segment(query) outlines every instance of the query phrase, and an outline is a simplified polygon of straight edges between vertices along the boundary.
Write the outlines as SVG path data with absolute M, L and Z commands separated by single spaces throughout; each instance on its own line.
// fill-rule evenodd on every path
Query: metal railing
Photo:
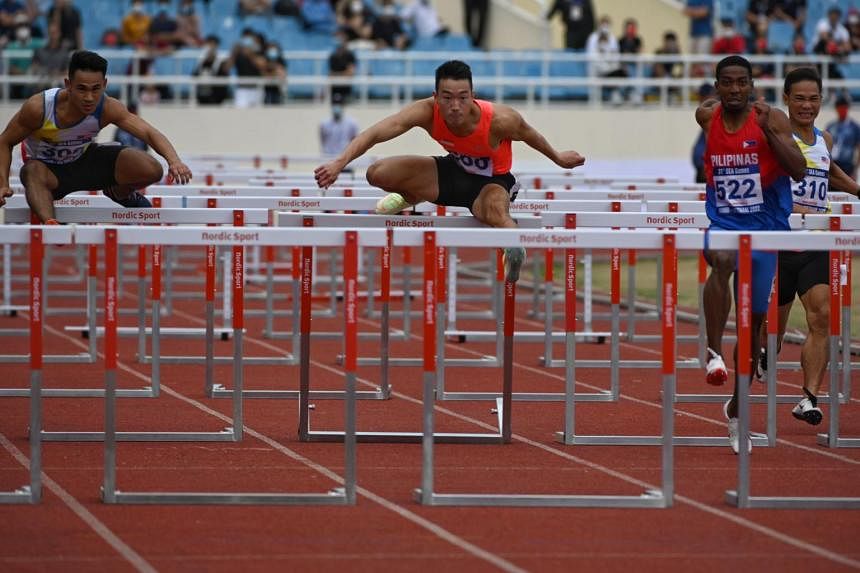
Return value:
M 202 54 L 201 50 L 182 50 L 159 58 L 158 74 L 141 76 L 144 60 L 153 59 L 149 53 L 121 50 L 102 50 L 101 54 L 109 60 L 109 89 L 123 101 L 132 101 L 143 86 L 153 84 L 170 87 L 177 104 L 196 106 L 199 86 L 255 87 L 274 86 L 281 88 L 285 101 L 328 101 L 331 86 L 349 84 L 357 102 L 388 101 L 394 104 L 429 96 L 433 90 L 435 67 L 448 59 L 463 59 L 472 66 L 475 89 L 479 97 L 501 101 L 524 101 L 529 105 L 546 105 L 552 102 L 579 102 L 597 106 L 618 103 L 605 95 L 613 89 L 635 96 L 630 100 L 649 106 L 689 105 L 695 102 L 695 94 L 701 84 L 713 82 L 713 67 L 722 56 L 680 54 L 663 56 L 645 55 L 616 57 L 612 62 L 627 71 L 628 77 L 599 77 L 593 70 L 597 60 L 585 54 L 560 51 L 428 52 L 383 50 L 358 52 L 357 74 L 349 78 L 328 76 L 328 53 L 319 51 L 293 51 L 283 53 L 288 65 L 287 78 L 195 76 L 191 74 Z M 756 86 L 772 95 L 780 93 L 785 72 L 799 65 L 816 66 L 821 73 L 827 93 L 841 90 L 860 94 L 860 58 L 860 53 L 843 60 L 811 55 L 791 56 L 787 55 L 747 56 L 752 64 L 773 67 L 772 76 L 755 79 Z M 25 86 L 24 92 L 30 93 L 48 85 L 62 85 L 61 79 L 35 75 L 12 75 L 7 72 L 10 60 L 32 57 L 31 50 L 5 50 L 0 55 L 0 102 L 8 104 L 14 85 Z M 654 64 L 675 64 L 678 72 L 671 77 L 652 77 Z M 844 71 L 845 79 L 831 79 L 831 64 Z

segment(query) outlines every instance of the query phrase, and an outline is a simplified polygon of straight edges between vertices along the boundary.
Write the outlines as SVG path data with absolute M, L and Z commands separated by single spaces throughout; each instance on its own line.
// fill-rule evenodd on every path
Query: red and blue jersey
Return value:
M 722 122 L 722 106 L 718 104 L 711 120 L 704 157 L 704 166 L 707 179 L 706 190 L 706 212 L 714 227 L 729 230 L 790 230 L 788 219 L 792 211 L 792 199 L 790 179 L 780 165 L 764 133 L 756 121 L 755 111 L 751 110 L 745 122 L 737 132 L 729 133 Z

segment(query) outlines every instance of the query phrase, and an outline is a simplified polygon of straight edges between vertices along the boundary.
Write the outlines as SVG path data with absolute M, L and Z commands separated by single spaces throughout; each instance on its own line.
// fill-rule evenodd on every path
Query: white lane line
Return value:
M 419 526 L 468 554 L 483 560 L 508 573 L 525 573 L 525 570 L 502 558 L 485 550 L 425 518 L 362 487 L 356 487 L 357 492 L 374 502 Z M 288 448 L 277 441 L 247 426 L 243 426 L 243 431 L 265 443 L 277 451 L 295 460 L 324 475 L 336 483 L 343 484 L 344 480 L 340 475 Z M 185 396 L 162 383 L 160 387 L 163 392 L 227 423 L 232 425 L 232 418 L 212 409 L 192 398 Z M 153 383 L 150 377 L 119 361 L 118 368 L 148 383 Z M 80 341 L 50 327 L 45 328 L 58 336 L 64 337 L 79 345 L 84 346 Z
M 101 521 L 81 504 L 79 501 L 43 471 L 41 477 L 43 486 L 54 494 L 74 513 L 102 539 L 134 567 L 138 571 L 145 573 L 154 573 L 158 571 L 140 555 L 124 542 Z M 29 471 L 30 467 L 29 459 L 11 442 L 0 432 L 0 444 L 6 450 L 22 465 Z

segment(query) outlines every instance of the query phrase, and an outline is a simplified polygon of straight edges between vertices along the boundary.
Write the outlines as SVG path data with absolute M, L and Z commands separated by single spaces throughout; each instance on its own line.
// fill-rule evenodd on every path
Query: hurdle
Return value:
M 29 246 L 30 274 L 29 295 L 29 327 L 30 343 L 29 360 L 30 370 L 29 409 L 29 484 L 10 492 L 0 492 L 0 504 L 36 504 L 41 501 L 42 489 L 41 471 L 42 467 L 42 418 L 43 314 L 42 310 L 43 288 L 43 269 L 44 243 L 57 244 L 72 244 L 72 229 L 51 227 L 14 228 L 4 227 L 2 231 L 3 243 L 7 245 L 18 244 Z
M 748 234 L 739 236 L 738 292 L 738 400 L 739 446 L 737 488 L 725 492 L 725 503 L 740 508 L 844 509 L 860 509 L 860 497 L 751 496 L 750 477 L 750 457 L 747 445 L 749 426 L 749 384 L 751 377 L 750 337 L 755 335 L 751 330 L 751 254 L 753 247 L 762 250 L 775 250 L 789 248 L 830 251 L 830 295 L 831 323 L 829 340 L 831 365 L 836 363 L 840 333 L 839 327 L 840 317 L 839 306 L 841 273 L 839 263 L 841 250 L 860 250 L 860 233 L 824 233 L 802 236 L 800 241 L 796 233 L 773 232 L 765 234 Z M 830 378 L 830 419 L 837 419 L 839 410 L 838 389 L 838 374 L 831 367 Z
M 117 251 L 119 244 L 177 244 L 186 245 L 215 244 L 233 247 L 232 265 L 235 273 L 233 280 L 235 313 L 234 320 L 234 382 L 237 391 L 233 393 L 233 441 L 241 440 L 243 423 L 242 403 L 243 367 L 242 347 L 243 307 L 243 251 L 246 245 L 303 245 L 324 244 L 345 246 L 346 262 L 344 279 L 347 291 L 345 310 L 346 333 L 351 351 L 357 346 L 356 306 L 357 254 L 360 240 L 355 232 L 322 235 L 302 230 L 261 229 L 252 233 L 226 232 L 223 237 L 207 227 L 189 227 L 184 229 L 110 228 L 89 233 L 78 240 L 93 242 L 103 240 L 106 254 L 105 301 L 106 352 L 105 371 L 106 397 L 105 406 L 104 453 L 105 459 L 102 490 L 102 501 L 111 504 L 225 504 L 350 505 L 355 503 L 356 493 L 355 438 L 355 363 L 351 356 L 348 360 L 345 381 L 345 468 L 344 487 L 323 493 L 141 492 L 120 491 L 117 487 L 116 459 L 117 455 L 116 406 L 117 333 L 116 324 L 118 304 L 116 287 Z
M 577 495 L 466 493 L 443 493 L 434 491 L 434 408 L 435 374 L 434 353 L 424 352 L 423 399 L 424 418 L 422 448 L 422 465 L 421 486 L 414 491 L 414 499 L 424 505 L 445 506 L 610 507 L 664 508 L 672 505 L 674 484 L 673 471 L 673 401 L 664 397 L 662 452 L 662 484 L 659 490 L 647 491 L 640 495 Z M 425 231 L 425 268 L 432 267 L 436 246 L 515 247 L 530 247 L 542 243 L 565 247 L 568 258 L 566 284 L 570 286 L 571 276 L 575 281 L 575 266 L 570 263 L 574 245 L 578 248 L 611 248 L 619 234 L 606 231 L 582 230 L 520 230 L 494 229 L 492 233 L 479 230 L 458 230 Z M 505 325 L 506 349 L 512 349 L 514 286 L 506 284 L 505 297 Z M 426 316 L 434 316 L 435 297 L 429 295 L 425 300 Z M 664 376 L 664 387 L 668 396 L 672 394 L 674 376 Z M 510 424 L 510 401 L 505 387 L 504 411 Z M 395 230 L 395 243 L 403 235 L 413 231 Z M 637 233 L 635 240 L 642 241 L 647 231 Z M 649 236 L 662 241 L 662 235 L 651 231 Z M 424 336 L 432 339 L 432 330 Z M 510 426 L 506 426 L 502 432 L 510 431 Z M 425 328 L 431 327 L 425 319 Z M 568 347 L 572 338 L 568 337 Z

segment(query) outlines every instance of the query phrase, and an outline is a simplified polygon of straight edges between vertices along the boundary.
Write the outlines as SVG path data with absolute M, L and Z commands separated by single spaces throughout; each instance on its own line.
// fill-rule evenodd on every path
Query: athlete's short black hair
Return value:
M 752 78 L 752 68 L 750 62 L 744 57 L 737 55 L 731 55 L 722 59 L 716 66 L 715 79 L 719 80 L 720 75 L 724 68 L 734 66 L 742 67 L 746 69 L 750 78 Z
M 786 76 L 784 82 L 784 92 L 787 96 L 789 94 L 793 85 L 802 81 L 811 81 L 816 83 L 820 93 L 823 89 L 821 77 L 815 69 L 811 67 L 799 67 L 789 72 Z
M 445 79 L 449 79 L 460 80 L 465 79 L 469 81 L 470 89 L 473 87 L 472 80 L 472 74 L 471 69 L 468 64 L 458 60 L 450 60 L 437 67 L 435 75 L 435 88 L 438 92 L 440 80 Z
M 68 76 L 70 80 L 78 70 L 99 72 L 106 77 L 107 67 L 107 61 L 95 52 L 83 50 L 79 50 L 74 52 L 69 61 Z

